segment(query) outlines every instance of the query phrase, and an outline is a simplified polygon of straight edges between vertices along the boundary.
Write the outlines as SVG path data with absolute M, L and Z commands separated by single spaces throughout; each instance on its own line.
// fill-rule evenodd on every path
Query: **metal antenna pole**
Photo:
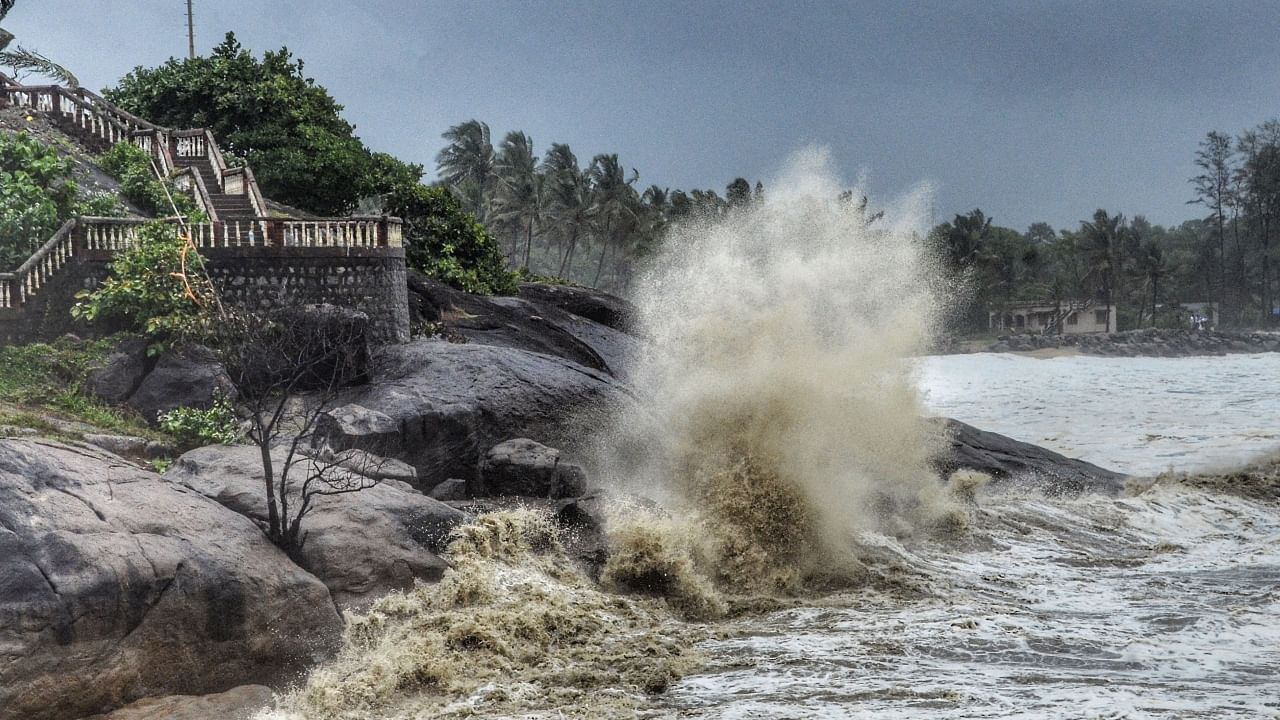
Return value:
M 193 59 L 196 57 L 194 28 L 193 5 L 193 0 L 186 0 L 187 12 L 188 37 L 189 43 L 189 58 Z

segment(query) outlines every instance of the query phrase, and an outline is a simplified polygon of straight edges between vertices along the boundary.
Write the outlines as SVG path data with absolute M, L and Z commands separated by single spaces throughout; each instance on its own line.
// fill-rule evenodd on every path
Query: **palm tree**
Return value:
M 1112 216 L 1102 209 L 1098 209 L 1094 214 L 1092 221 L 1083 222 L 1081 228 L 1085 246 L 1084 251 L 1088 260 L 1089 274 L 1096 286 L 1101 288 L 1109 319 L 1113 310 L 1114 298 L 1118 291 L 1119 275 L 1123 258 L 1124 217 L 1120 214 Z
M 591 218 L 593 191 L 590 176 L 579 167 L 577 159 L 567 144 L 553 143 L 543 161 L 543 173 L 547 181 L 552 221 L 561 233 L 569 237 L 559 263 L 558 277 L 566 279 L 566 268 L 571 273 L 573 254 L 582 231 L 588 227 Z
M 495 154 L 490 138 L 490 130 L 487 124 L 473 119 L 450 128 L 442 136 L 448 143 L 438 154 L 436 159 L 439 176 L 467 205 L 466 209 L 483 222 L 488 219 L 488 204 L 495 179 Z
M 525 249 L 523 267 L 529 269 L 533 233 L 535 225 L 542 222 L 546 211 L 547 200 L 546 187 L 543 176 L 539 173 L 530 138 L 522 132 L 514 131 L 507 134 L 500 147 L 495 164 L 497 184 L 495 220 L 513 227 L 513 241 L 512 258 L 517 256 L 521 232 L 525 235 Z
M 39 53 L 19 46 L 12 50 L 7 49 L 16 36 L 0 27 L 0 66 L 10 67 L 15 71 L 29 71 L 52 78 L 72 88 L 79 88 L 78 79 L 70 71 Z M 3 21 L 18 0 L 0 0 L 0 21 Z
M 633 169 L 631 178 L 627 179 L 624 168 L 619 163 L 617 154 L 601 154 L 594 157 L 588 172 L 594 187 L 592 211 L 597 224 L 604 223 L 600 237 L 601 253 L 592 286 L 598 286 L 609 250 L 617 244 L 616 233 L 618 224 L 629 218 L 634 219 L 633 200 L 636 192 L 632 186 L 638 179 L 638 173 Z
M 1147 280 L 1151 290 L 1151 325 L 1155 325 L 1157 309 L 1159 281 L 1167 271 L 1167 264 L 1163 254 L 1163 249 L 1157 241 L 1150 240 L 1143 244 L 1136 258 L 1137 269 Z

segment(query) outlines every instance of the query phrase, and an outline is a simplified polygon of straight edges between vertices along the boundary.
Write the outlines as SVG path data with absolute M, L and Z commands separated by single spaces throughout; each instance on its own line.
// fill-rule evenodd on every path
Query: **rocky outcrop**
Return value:
M 124 339 L 114 347 L 103 360 L 99 367 L 90 371 L 85 379 L 85 390 L 105 402 L 112 404 L 123 404 L 137 389 L 148 371 L 147 343 L 145 339 L 133 337 Z
M 333 650 L 342 626 L 326 586 L 291 562 L 250 521 L 198 493 L 97 450 L 44 441 L 0 439 L 0 720 L 61 720 L 109 710 L 148 695 L 213 693 L 246 683 L 279 682 Z
M 1124 488 L 1125 475 L 1027 443 L 980 429 L 952 419 L 940 418 L 934 420 L 947 443 L 946 449 L 934 459 L 935 468 L 944 476 L 962 468 L 989 474 L 995 480 L 1017 480 L 1040 487 L 1053 494 L 1089 492 L 1117 493 Z
M 625 332 L 626 322 L 632 311 L 626 302 L 611 296 L 586 289 L 536 284 L 523 284 L 520 297 L 485 296 L 468 294 L 426 277 L 410 275 L 411 310 L 416 323 L 436 323 L 435 332 L 456 340 L 536 352 L 568 360 L 625 379 L 631 355 L 639 349 L 637 340 Z
M 243 685 L 221 693 L 199 696 L 179 695 L 144 699 L 104 715 L 96 715 L 83 720 L 250 720 L 264 708 L 274 705 L 274 695 L 269 688 L 259 685 Z
M 541 283 L 520 283 L 518 296 L 541 306 L 551 306 L 615 330 L 627 333 L 633 332 L 637 312 L 632 304 L 620 298 L 594 289 L 569 285 L 560 285 Z
M 235 399 L 236 388 L 212 352 L 206 348 L 196 346 L 179 350 L 169 351 L 160 357 L 155 366 L 146 376 L 129 399 L 128 404 L 149 422 L 156 422 L 159 415 L 179 407 L 209 408 L 219 396 Z
M 383 471 L 383 464 L 373 460 L 358 469 L 388 478 L 367 489 L 342 495 L 314 497 L 314 506 L 304 520 L 305 541 L 294 560 L 324 582 L 342 608 L 359 608 L 388 591 L 409 589 L 415 580 L 437 581 L 448 565 L 437 555 L 450 531 L 468 518 L 465 514 L 419 492 Z M 211 446 L 187 452 L 164 474 L 167 481 L 195 491 L 264 527 L 267 523 L 259 449 L 253 446 Z M 305 459 L 294 469 L 295 485 L 299 487 L 309 464 Z M 283 468 L 285 454 L 275 453 L 274 467 Z M 296 494 L 290 504 L 299 507 Z M 329 471 L 351 472 L 341 467 Z
M 585 493 L 587 477 L 583 469 L 575 464 L 561 461 L 561 452 L 526 438 L 517 438 L 496 445 L 487 452 L 481 462 L 477 489 L 472 495 L 511 495 L 559 499 L 575 497 Z
M 448 478 L 475 479 L 481 456 L 496 444 L 514 438 L 530 438 L 565 450 L 566 459 L 573 460 L 589 430 L 598 426 L 619 406 L 632 401 L 628 389 L 608 374 L 556 357 L 510 348 L 422 339 L 385 349 L 376 360 L 370 385 L 346 391 L 340 411 L 321 419 L 316 428 L 317 442 L 327 443 L 337 450 L 365 447 L 366 442 L 377 441 L 375 452 L 400 459 L 415 467 L 419 475 L 418 487 L 426 492 Z
M 1203 355 L 1220 355 L 1234 353 L 1280 352 L 1280 332 L 1245 332 L 1196 331 L 1179 329 L 1142 329 L 1109 334 L 1059 335 L 1022 334 L 1001 337 L 987 348 L 987 352 L 1023 352 L 1054 348 L 1073 348 L 1085 354 L 1110 356 L 1142 356 L 1173 357 Z

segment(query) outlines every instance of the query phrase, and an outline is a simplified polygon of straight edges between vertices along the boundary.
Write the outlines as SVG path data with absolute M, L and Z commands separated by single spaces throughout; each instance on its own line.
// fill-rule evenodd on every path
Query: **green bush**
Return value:
M 145 224 L 140 230 L 138 240 L 132 247 L 117 254 L 110 266 L 110 276 L 94 291 L 80 293 L 71 315 L 89 322 L 111 320 L 125 323 L 132 330 L 143 332 L 159 342 L 152 348 L 158 350 L 170 339 L 195 333 L 209 317 L 209 311 L 217 302 L 216 292 L 203 271 L 203 260 L 195 249 L 179 236 L 177 228 L 172 224 L 156 221 Z
M 140 420 L 127 412 L 106 405 L 82 392 L 81 384 L 93 368 L 98 367 L 116 343 L 114 338 L 86 341 L 64 338 L 54 342 L 0 347 L 0 365 L 5 369 L 0 374 L 0 401 L 21 405 L 42 407 L 68 415 L 101 428 L 136 434 L 146 434 Z M 24 423 L 44 432 L 45 428 Z
M 448 189 L 415 184 L 402 186 L 386 197 L 387 211 L 405 221 L 406 259 L 408 266 L 465 291 L 482 294 L 510 294 L 516 291 L 516 276 L 506 269 L 500 249 L 488 232 L 471 214 L 464 211 L 458 201 Z
M 212 444 L 235 444 L 241 437 L 240 424 L 232 404 L 223 397 L 218 397 L 212 407 L 203 410 L 189 407 L 180 407 L 159 416 L 159 423 L 161 430 L 175 437 L 179 442 L 188 447 L 196 447 Z
M 125 196 L 142 211 L 151 216 L 164 217 L 173 215 L 175 204 L 179 215 L 190 217 L 200 214 L 191 195 L 179 190 L 167 181 L 161 181 L 157 176 L 150 157 L 140 148 L 130 143 L 118 143 L 100 157 L 99 162 L 102 169 L 118 181 Z
M 60 225 L 73 215 L 77 197 L 77 187 L 72 178 L 73 164 L 54 149 L 24 132 L 14 133 L 0 132 L 0 265 L 5 270 L 15 269 L 54 234 Z

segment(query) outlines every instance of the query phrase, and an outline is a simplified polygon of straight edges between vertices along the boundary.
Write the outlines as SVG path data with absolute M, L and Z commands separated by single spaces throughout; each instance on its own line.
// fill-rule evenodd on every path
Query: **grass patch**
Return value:
M 82 386 L 90 371 L 99 367 L 121 338 L 116 337 L 90 341 L 62 338 L 54 342 L 0 347 L 0 401 L 19 406 L 18 412 L 0 414 L 0 424 L 30 428 L 38 431 L 59 434 L 58 428 L 47 420 L 40 417 L 41 413 L 80 422 L 109 432 L 155 438 L 161 437 L 131 411 L 106 404 L 89 395 Z

